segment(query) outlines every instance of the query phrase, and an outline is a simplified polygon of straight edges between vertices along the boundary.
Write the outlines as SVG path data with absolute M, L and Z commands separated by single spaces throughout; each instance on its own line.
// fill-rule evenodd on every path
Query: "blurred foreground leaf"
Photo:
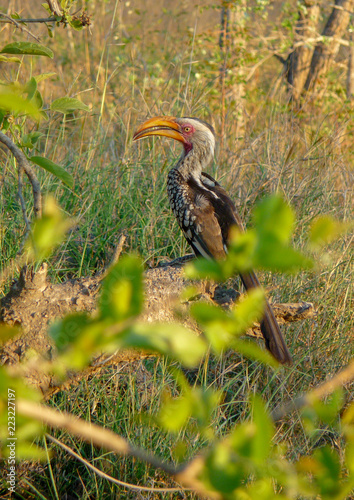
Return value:
M 52 197 L 47 197 L 44 204 L 42 217 L 34 222 L 32 231 L 27 240 L 25 247 L 28 251 L 28 255 L 31 260 L 42 260 L 50 255 L 51 251 L 63 240 L 66 232 L 72 224 L 72 221 L 64 217 L 60 209 Z
M 294 213 L 290 206 L 278 195 L 274 195 L 263 200 L 257 206 L 254 212 L 254 228 L 257 234 L 257 245 L 254 262 L 255 268 L 259 267 L 269 269 L 274 271 L 291 272 L 300 269 L 308 269 L 313 267 L 312 260 L 298 251 L 291 247 L 289 243 L 293 228 L 295 219 Z
M 351 228 L 353 228 L 353 223 L 345 223 L 338 221 L 333 218 L 329 216 L 321 216 L 314 219 L 310 225 L 309 234 L 309 245 L 312 250 L 316 250 L 329 243 Z
M 238 339 L 244 333 L 263 317 L 265 299 L 264 292 L 261 287 L 249 291 L 242 301 L 236 303 L 230 311 L 226 311 L 215 305 L 204 303 L 196 303 L 191 306 L 191 314 L 201 326 L 215 353 L 220 354 L 226 349 L 232 348 L 253 359 L 256 359 L 276 367 L 277 364 L 272 356 L 267 352 L 262 349 L 254 342 Z
M 200 362 L 207 349 L 207 345 L 205 341 L 186 328 L 179 324 L 167 323 L 158 323 L 154 324 L 146 323 L 136 323 L 122 335 L 123 347 L 135 347 L 155 351 L 163 355 L 170 356 L 188 367 L 194 367 Z
M 0 454 L 4 457 L 11 457 L 14 451 L 16 461 L 32 458 L 44 459 L 43 451 L 31 442 L 34 438 L 41 435 L 44 431 L 41 423 L 32 419 L 17 414 L 15 405 L 17 400 L 21 398 L 37 402 L 41 401 L 42 395 L 40 391 L 26 385 L 24 379 L 9 374 L 6 367 L 0 367 Z M 15 424 L 9 417 L 15 415 Z
M 191 388 L 185 386 L 181 396 L 177 398 L 173 398 L 168 395 L 164 400 L 157 417 L 157 422 L 161 427 L 170 432 L 178 433 L 182 427 L 186 425 L 190 418 L 196 419 L 198 432 L 202 432 L 203 436 L 209 439 L 214 438 L 214 433 L 211 426 L 211 423 L 215 415 L 215 412 L 222 398 L 222 393 L 219 391 L 215 391 L 209 388 L 197 387 Z
M 123 256 L 110 270 L 103 283 L 102 290 L 99 302 L 101 317 L 113 321 L 121 321 L 134 316 L 137 316 L 141 311 L 143 303 L 143 274 L 142 262 L 138 257 L 130 255 L 128 256 Z
M 0 86 L 0 108 L 5 110 L 8 112 L 16 114 L 26 114 L 31 116 L 36 119 L 40 119 L 42 116 L 39 108 L 29 100 L 25 99 L 17 92 L 15 92 L 6 87 L 6 90 Z

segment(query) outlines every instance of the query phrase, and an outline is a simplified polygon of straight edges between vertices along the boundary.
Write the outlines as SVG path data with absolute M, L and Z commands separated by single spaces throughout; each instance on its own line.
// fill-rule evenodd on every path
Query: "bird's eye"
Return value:
M 189 126 L 185 126 L 184 128 L 184 132 L 188 132 L 187 133 L 191 132 L 191 127 Z

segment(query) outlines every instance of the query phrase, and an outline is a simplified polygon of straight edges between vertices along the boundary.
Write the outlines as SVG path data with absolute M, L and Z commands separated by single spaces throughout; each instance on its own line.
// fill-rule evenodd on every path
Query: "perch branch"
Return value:
M 19 169 L 23 169 L 27 176 L 31 184 L 34 202 L 34 213 L 36 218 L 41 217 L 42 211 L 42 202 L 41 195 L 40 184 L 33 169 L 29 164 L 26 157 L 19 147 L 17 147 L 10 138 L 0 131 L 0 140 L 11 152 L 16 159 L 17 160 Z

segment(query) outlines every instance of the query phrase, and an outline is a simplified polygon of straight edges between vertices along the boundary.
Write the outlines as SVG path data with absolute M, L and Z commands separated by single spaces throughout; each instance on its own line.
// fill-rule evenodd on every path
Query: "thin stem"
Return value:
M 26 174 L 32 187 L 32 190 L 34 202 L 34 214 L 36 218 L 40 218 L 42 214 L 42 201 L 40 185 L 34 170 L 30 165 L 25 155 L 18 146 L 15 145 L 11 139 L 2 132 L 0 132 L 0 142 L 4 144 L 11 152 L 16 159 L 18 164 L 18 168 L 23 170 Z

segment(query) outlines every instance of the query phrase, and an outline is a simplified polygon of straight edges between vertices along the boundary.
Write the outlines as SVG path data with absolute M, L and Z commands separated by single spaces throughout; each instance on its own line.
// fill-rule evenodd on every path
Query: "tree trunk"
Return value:
M 298 101 L 302 92 L 309 71 L 313 50 L 311 40 L 315 39 L 317 35 L 316 28 L 318 21 L 320 10 L 317 0 L 303 0 L 300 5 L 299 14 L 299 18 L 296 25 L 295 32 L 295 46 L 294 50 L 290 55 L 287 62 L 287 80 L 291 90 L 291 96 L 294 101 Z
M 225 130 L 225 121 L 227 105 L 227 101 L 233 101 L 237 110 L 235 118 L 236 132 L 236 137 L 242 135 L 244 130 L 244 106 L 243 102 L 245 94 L 244 75 L 244 52 L 242 40 L 243 40 L 245 28 L 245 14 L 247 5 L 246 0 L 240 0 L 235 4 L 229 1 L 222 1 L 221 18 L 221 28 L 219 40 L 219 46 L 222 52 L 224 61 L 220 71 L 221 101 L 221 151 L 223 144 L 223 138 Z M 236 81 L 232 86 L 228 85 L 226 89 L 225 81 L 229 67 L 231 58 L 232 60 L 232 70 L 236 76 Z
M 354 36 L 353 29 L 350 34 L 350 40 L 349 55 L 348 62 L 347 83 L 347 98 L 351 100 L 353 99 L 354 95 Z
M 309 72 L 305 83 L 304 90 L 314 92 L 320 80 L 327 72 L 332 61 L 339 50 L 340 40 L 347 28 L 350 19 L 350 15 L 353 9 L 354 4 L 354 0 L 335 0 L 335 5 L 324 29 L 322 35 L 325 39 L 316 45 L 312 58 Z

